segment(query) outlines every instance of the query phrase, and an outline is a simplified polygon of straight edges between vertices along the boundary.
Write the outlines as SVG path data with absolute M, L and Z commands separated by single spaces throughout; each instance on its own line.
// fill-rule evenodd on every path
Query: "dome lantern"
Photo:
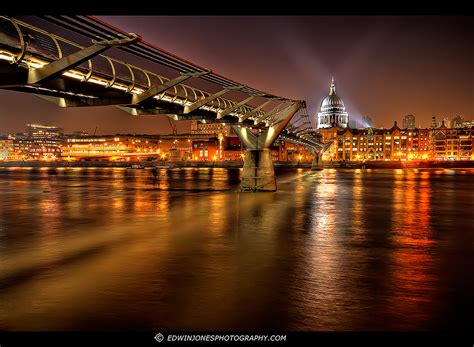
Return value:
M 332 77 L 330 88 L 330 91 L 329 95 L 335 95 L 336 93 L 335 84 L 334 77 Z

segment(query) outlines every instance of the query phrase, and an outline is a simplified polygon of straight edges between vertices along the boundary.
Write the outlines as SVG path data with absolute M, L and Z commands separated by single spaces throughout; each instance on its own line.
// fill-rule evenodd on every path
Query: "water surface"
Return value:
M 474 222 L 474 169 L 340 170 L 331 169 L 314 172 L 304 169 L 277 170 L 278 193 L 242 193 L 238 192 L 241 169 L 194 169 L 129 170 L 122 168 L 0 168 L 0 330 L 252 330 L 271 329 L 294 330 L 400 330 L 469 329 L 474 326 Z

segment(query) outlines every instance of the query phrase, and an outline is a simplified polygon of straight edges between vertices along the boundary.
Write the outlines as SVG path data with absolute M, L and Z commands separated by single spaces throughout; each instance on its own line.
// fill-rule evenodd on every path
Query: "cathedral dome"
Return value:
M 321 104 L 321 110 L 325 110 L 331 108 L 343 108 L 345 107 L 343 102 L 341 98 L 336 94 L 334 78 L 333 78 L 331 82 L 330 91 L 329 95 L 323 99 L 322 103 Z
M 334 128 L 332 127 L 346 128 L 348 127 L 349 119 L 349 115 L 345 110 L 345 106 L 342 100 L 336 93 L 336 89 L 335 85 L 334 78 L 332 78 L 329 95 L 324 98 L 321 104 L 320 112 L 318 114 L 318 128 Z
M 345 107 L 343 102 L 342 99 L 335 94 L 334 94 L 326 97 L 323 101 L 321 105 L 321 109 L 324 109 L 338 107 Z

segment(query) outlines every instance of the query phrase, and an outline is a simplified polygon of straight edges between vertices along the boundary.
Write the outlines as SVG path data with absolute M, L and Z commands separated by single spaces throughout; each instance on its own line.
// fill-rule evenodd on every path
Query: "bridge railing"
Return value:
M 0 16 L 0 58 L 28 68 L 38 68 L 84 48 L 84 46 L 14 18 Z M 64 76 L 86 82 L 98 84 L 108 88 L 118 89 L 131 94 L 141 94 L 153 84 L 163 84 L 171 79 L 153 72 L 106 55 L 101 54 L 64 73 Z M 207 97 L 210 93 L 194 87 L 181 83 L 153 98 L 185 106 Z M 239 102 L 224 98 L 220 96 L 201 108 L 218 113 Z M 243 105 L 228 114 L 232 116 L 241 117 L 251 112 L 255 107 Z M 266 115 L 264 110 L 255 111 L 249 119 L 256 120 Z
M 85 44 L 81 44 L 13 17 L 0 16 L 0 58 L 28 69 L 41 67 L 85 48 Z M 85 83 L 92 83 L 107 88 L 117 89 L 128 94 L 141 94 L 154 85 L 161 85 L 171 80 L 167 77 L 108 55 L 100 54 L 73 68 L 63 73 L 65 77 L 75 79 Z M 263 98 L 270 102 L 267 112 L 264 107 L 253 107 L 245 103 L 229 113 L 230 116 L 248 118 L 256 123 L 264 122 L 268 125 L 280 122 L 277 115 L 294 101 L 258 91 L 247 86 L 240 86 L 240 92 L 258 98 Z M 150 60 L 162 63 L 166 66 L 175 66 L 180 73 L 193 72 L 199 72 L 200 68 L 146 43 L 140 42 L 138 48 L 124 47 L 125 51 L 142 56 L 149 53 Z M 211 95 L 211 93 L 185 84 L 180 83 L 155 96 L 154 99 L 184 106 L 188 106 Z M 320 145 L 312 136 L 312 127 L 305 107 L 288 124 L 286 134 L 281 134 L 289 141 L 306 145 L 318 149 Z M 88 23 L 94 27 L 102 25 L 104 30 L 100 39 L 122 38 L 128 34 L 119 34 L 110 31 L 106 23 L 102 23 L 93 17 L 87 16 L 74 16 L 83 18 L 68 19 L 68 15 L 50 19 L 54 24 L 66 20 L 66 26 L 75 22 Z M 217 114 L 241 102 L 220 96 L 199 107 Z M 224 88 L 236 87 L 237 83 L 211 72 L 202 76 L 202 79 Z M 81 39 L 85 42 L 95 36 L 92 32 L 88 33 L 81 29 L 83 35 Z

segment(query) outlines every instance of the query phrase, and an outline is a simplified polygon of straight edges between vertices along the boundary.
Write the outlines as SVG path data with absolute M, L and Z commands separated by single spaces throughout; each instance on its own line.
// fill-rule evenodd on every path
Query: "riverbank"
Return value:
M 321 168 L 355 168 L 353 169 L 364 168 L 394 169 L 415 168 L 474 168 L 474 161 L 470 160 L 468 161 L 375 161 L 359 162 L 355 161 L 337 162 L 325 162 L 321 163 Z
M 96 161 L 75 162 L 59 161 L 48 162 L 40 161 L 9 161 L 7 162 L 0 162 L 0 167 L 49 167 L 53 168 L 60 167 L 90 167 L 105 168 L 109 167 L 128 168 L 134 165 L 138 165 L 148 168 L 158 167 L 159 168 L 240 168 L 244 165 L 242 161 L 203 162 L 185 161 L 170 162 L 156 161 L 132 162 L 118 162 Z M 320 162 L 320 168 L 337 168 L 352 169 L 369 168 L 392 169 L 415 168 L 474 168 L 474 161 L 369 161 L 364 163 L 351 161 L 345 162 Z M 311 168 L 311 162 L 283 162 L 275 161 L 273 163 L 275 168 Z

